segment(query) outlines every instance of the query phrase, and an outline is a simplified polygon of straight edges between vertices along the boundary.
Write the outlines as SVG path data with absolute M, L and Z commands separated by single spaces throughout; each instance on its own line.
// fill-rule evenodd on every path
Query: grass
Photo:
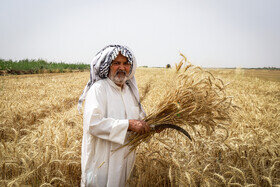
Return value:
M 12 74 L 29 74 L 36 73 L 57 72 L 62 72 L 76 70 L 81 70 L 90 69 L 90 65 L 86 64 L 75 64 L 59 63 L 49 62 L 42 60 L 28 60 L 28 59 L 16 61 L 0 59 L 0 71 L 5 71 L 5 73 Z

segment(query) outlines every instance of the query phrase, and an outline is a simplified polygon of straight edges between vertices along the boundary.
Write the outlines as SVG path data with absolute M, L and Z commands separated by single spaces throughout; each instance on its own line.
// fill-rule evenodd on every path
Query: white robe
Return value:
M 82 174 L 81 186 L 125 186 L 127 178 L 128 179 L 133 168 L 135 157 L 135 152 L 131 152 L 128 156 L 129 147 L 125 147 L 116 151 L 114 151 L 126 142 L 126 138 L 132 132 L 127 132 L 129 124 L 128 119 L 142 119 L 144 115 L 139 108 L 139 106 L 133 94 L 128 86 L 124 85 L 123 90 L 108 78 L 95 82 L 88 92 L 85 102 L 83 125 L 82 158 L 81 156 Z

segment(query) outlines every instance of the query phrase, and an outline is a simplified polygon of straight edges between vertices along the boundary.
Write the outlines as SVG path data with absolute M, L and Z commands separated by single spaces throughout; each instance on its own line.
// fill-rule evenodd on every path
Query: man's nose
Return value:
M 120 70 L 125 70 L 125 68 L 123 64 L 120 64 L 119 67 Z

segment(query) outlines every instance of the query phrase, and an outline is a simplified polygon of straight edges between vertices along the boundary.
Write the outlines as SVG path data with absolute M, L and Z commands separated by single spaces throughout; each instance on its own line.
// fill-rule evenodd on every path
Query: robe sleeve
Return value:
M 127 132 L 129 124 L 128 119 L 118 120 L 120 119 L 106 118 L 104 117 L 105 115 L 107 103 L 106 92 L 105 88 L 102 85 L 95 83 L 90 89 L 86 98 L 85 104 L 84 117 L 84 126 L 85 124 L 84 130 L 88 131 L 92 135 L 105 140 L 120 144 L 124 144 L 125 139 Z

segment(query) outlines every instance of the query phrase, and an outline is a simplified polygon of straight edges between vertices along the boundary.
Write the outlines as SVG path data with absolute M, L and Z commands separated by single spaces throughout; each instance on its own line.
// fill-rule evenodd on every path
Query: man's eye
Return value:
M 117 62 L 114 62 L 111 64 L 115 65 L 119 65 L 121 63 Z

